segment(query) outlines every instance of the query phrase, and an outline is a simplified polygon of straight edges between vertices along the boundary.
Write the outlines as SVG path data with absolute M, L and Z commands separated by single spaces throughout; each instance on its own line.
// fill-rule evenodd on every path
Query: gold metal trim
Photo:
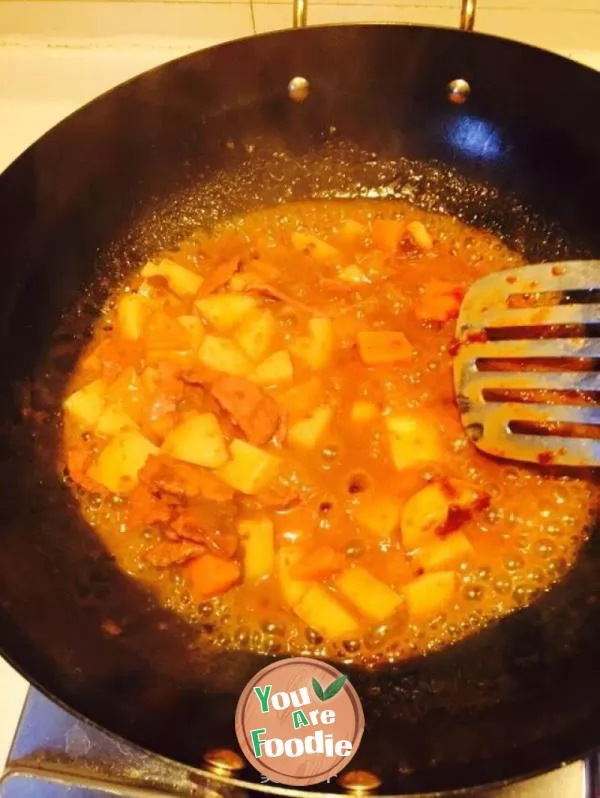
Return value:
M 381 784 L 381 779 L 376 775 L 369 771 L 356 770 L 343 773 L 338 779 L 338 785 L 347 792 L 356 797 L 354 798 L 359 798 L 375 791 Z
M 307 8 L 308 0 L 293 0 L 293 28 L 307 27 Z
M 245 763 L 241 756 L 236 752 L 229 749 L 218 748 L 209 750 L 205 753 L 203 758 L 205 763 L 209 768 L 213 772 L 223 776 L 230 776 L 237 771 L 241 770 L 245 767 Z
M 449 83 L 447 87 L 448 99 L 454 104 L 462 104 L 467 101 L 471 90 L 470 84 L 462 78 L 457 78 Z
M 460 19 L 460 29 L 469 32 L 474 30 L 477 0 L 462 0 Z

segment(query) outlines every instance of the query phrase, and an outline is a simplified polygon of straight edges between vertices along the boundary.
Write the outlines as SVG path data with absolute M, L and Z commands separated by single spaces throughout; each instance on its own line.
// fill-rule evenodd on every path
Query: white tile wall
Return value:
M 446 26 L 456 25 L 459 17 L 456 7 L 437 5 L 428 8 L 415 5 L 408 6 L 388 0 L 384 2 L 344 2 L 333 4 L 324 0 L 312 0 L 308 0 L 308 18 L 310 24 L 315 24 L 369 22 L 423 24 Z M 258 33 L 288 27 L 291 22 L 291 8 L 289 3 L 283 3 L 278 0 L 253 0 L 256 29 Z
M 291 24 L 291 0 L 0 0 L 0 44 L 7 39 L 38 39 L 55 44 L 81 39 L 127 41 L 160 37 L 162 45 L 176 39 L 180 50 L 182 40 L 188 39 L 190 50 L 197 41 L 230 39 L 287 27 Z M 479 0 L 476 25 L 477 30 L 509 37 L 551 49 L 580 51 L 600 49 L 600 0 Z M 331 0 L 308 0 L 310 24 L 341 22 L 391 22 L 454 26 L 458 21 L 460 0 L 342 0 L 334 4 Z
M 161 38 L 161 44 L 171 41 L 174 48 L 181 49 L 181 40 L 211 39 L 217 41 L 251 35 L 254 31 L 251 0 L 141 0 L 0 0 L 0 44 L 4 43 L 45 41 L 55 45 L 91 41 L 130 45 L 151 38 Z
M 478 0 L 478 6 L 488 8 L 516 10 L 537 10 L 541 11 L 553 9 L 576 11 L 600 11 L 598 0 Z M 384 5 L 394 5 L 406 7 L 458 7 L 460 0 L 414 0 L 385 0 Z M 141 5 L 148 2 L 159 4 L 169 3 L 174 4 L 187 4 L 191 5 L 204 2 L 204 0 L 101 0 L 106 4 L 119 4 L 125 2 L 132 6 Z M 35 2 L 49 5 L 64 2 L 80 5 L 85 2 L 95 4 L 99 0 L 16 0 L 0 0 L 0 9 L 10 3 L 14 5 L 20 2 Z M 368 5 L 360 0 L 350 1 L 344 0 L 341 5 Z M 332 4 L 327 0 L 313 0 L 313 3 Z M 231 0 L 209 0 L 220 2 L 231 2 Z M 281 4 L 285 0 L 274 0 L 272 1 Z M 248 0 L 239 0 L 239 2 L 248 2 Z
M 590 50 L 600 48 L 600 0 L 479 0 L 475 30 L 499 35 L 552 49 Z M 450 0 L 388 0 L 368 2 L 364 0 L 346 0 L 333 4 L 328 0 L 308 0 L 308 17 L 311 24 L 338 22 L 361 22 L 374 21 L 452 26 L 458 24 L 460 3 Z M 252 0 L 257 33 L 289 26 L 291 17 L 290 3 L 283 0 Z
M 572 7 L 551 9 L 525 8 L 514 9 L 493 7 L 483 4 L 477 16 L 476 28 L 481 31 L 519 40 L 549 49 L 560 49 L 569 51 L 580 50 L 600 50 L 600 0 L 595 0 L 595 8 L 577 10 Z M 584 0 L 574 0 L 574 4 Z

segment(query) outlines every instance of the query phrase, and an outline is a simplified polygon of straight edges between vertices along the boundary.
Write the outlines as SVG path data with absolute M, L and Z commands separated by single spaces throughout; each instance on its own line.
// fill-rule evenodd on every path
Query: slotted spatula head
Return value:
M 476 446 L 486 453 L 505 458 L 550 465 L 600 467 L 600 260 L 531 265 L 497 272 L 474 282 L 465 296 L 457 323 L 457 350 L 454 361 L 454 386 L 462 423 Z

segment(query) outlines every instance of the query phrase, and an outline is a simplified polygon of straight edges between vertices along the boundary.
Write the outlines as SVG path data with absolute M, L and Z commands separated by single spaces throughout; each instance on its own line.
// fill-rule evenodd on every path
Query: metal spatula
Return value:
M 500 271 L 479 280 L 470 287 L 463 302 L 457 325 L 457 351 L 454 361 L 454 387 L 463 425 L 477 447 L 492 455 L 517 460 L 564 466 L 600 466 L 600 260 L 541 264 Z

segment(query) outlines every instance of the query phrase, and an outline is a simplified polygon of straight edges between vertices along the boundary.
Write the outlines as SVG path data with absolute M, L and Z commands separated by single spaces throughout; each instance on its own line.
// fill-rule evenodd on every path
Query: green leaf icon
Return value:
M 348 678 L 346 675 L 342 675 L 342 676 L 334 680 L 325 690 L 323 700 L 328 700 L 332 698 L 340 692 L 346 682 Z
M 320 684 L 317 679 L 313 677 L 312 680 L 312 686 L 314 691 L 316 695 L 319 700 L 324 701 L 325 697 L 323 690 Z

